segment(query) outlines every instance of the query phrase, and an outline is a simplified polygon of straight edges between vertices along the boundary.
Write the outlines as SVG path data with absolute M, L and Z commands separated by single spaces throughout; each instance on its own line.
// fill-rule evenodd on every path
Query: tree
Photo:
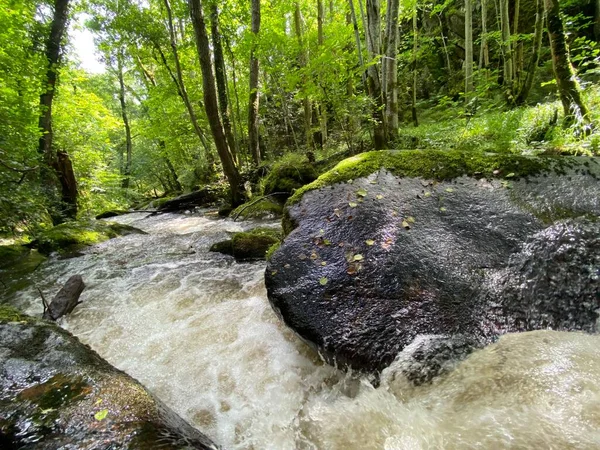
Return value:
M 261 20 L 260 5 L 260 0 L 251 0 L 251 29 L 253 37 L 252 46 L 250 54 L 249 93 L 248 122 L 249 152 L 252 156 L 254 164 L 258 166 L 261 160 L 259 142 L 259 110 L 260 98 L 258 85 L 259 81 L 259 61 L 256 53 Z
M 190 15 L 194 30 L 198 55 L 202 74 L 203 84 L 204 107 L 207 115 L 217 151 L 222 164 L 224 173 L 228 180 L 230 187 L 232 204 L 235 205 L 242 203 L 242 197 L 240 189 L 241 180 L 236 166 L 228 146 L 219 115 L 219 111 L 215 86 L 215 80 L 212 71 L 210 48 L 202 6 L 200 0 L 188 0 Z
M 382 87 L 379 69 L 380 68 L 381 48 L 381 11 L 380 0 L 367 0 L 366 4 L 367 14 L 366 24 L 367 48 L 371 62 L 367 70 L 369 90 L 374 102 L 374 110 L 373 119 L 375 123 L 374 128 L 374 145 L 375 149 L 382 149 L 386 147 L 387 143 L 387 138 L 385 118 L 383 112 L 385 106 L 382 93 Z
M 386 109 L 385 109 L 387 128 L 387 135 L 389 139 L 396 139 L 398 132 L 398 86 L 397 63 L 396 59 L 398 42 L 398 26 L 399 0 L 388 0 L 387 5 L 387 12 L 385 42 L 385 58 L 383 59 L 382 70 L 384 77 L 385 97 Z
M 133 148 L 131 133 L 131 129 L 128 115 L 125 95 L 124 72 L 124 52 L 121 46 L 117 51 L 117 67 L 116 71 L 119 84 L 119 100 L 121 108 L 121 112 L 126 138 L 126 147 L 125 157 L 121 156 L 121 174 L 123 177 L 122 186 L 125 190 L 129 188 L 131 172 L 132 158 L 132 146 Z
M 471 101 L 471 97 L 473 89 L 473 36 L 472 5 L 471 0 L 465 0 L 465 78 L 465 102 L 467 105 Z
M 523 105 L 526 101 L 532 87 L 540 57 L 540 53 L 542 44 L 544 17 L 545 19 L 544 11 L 543 0 L 536 0 L 536 18 L 534 28 L 534 36 L 530 60 L 527 68 L 527 72 L 515 101 L 515 105 Z
M 52 219 L 55 224 L 61 222 L 66 218 L 74 219 L 77 214 L 77 186 L 71 162 L 68 153 L 61 151 L 56 152 L 53 147 L 52 106 L 58 82 L 58 72 L 61 62 L 62 43 L 66 29 L 68 18 L 69 0 L 55 0 L 53 17 L 49 36 L 46 42 L 45 54 L 47 65 L 46 78 L 40 100 L 41 114 L 39 120 L 39 127 L 42 134 L 39 139 L 38 152 L 43 155 L 46 164 L 42 175 L 48 184 L 49 195 L 53 197 L 57 178 L 61 187 L 61 201 L 58 212 L 51 212 Z
M 574 70 L 571 64 L 565 35 L 562 21 L 560 15 L 559 0 L 545 0 L 545 7 L 547 18 L 547 24 L 554 72 L 560 97 L 563 107 L 565 118 L 565 124 L 570 124 L 575 122 L 584 128 L 584 131 L 589 130 L 590 126 L 588 111 L 581 98 L 580 87 L 577 81 Z

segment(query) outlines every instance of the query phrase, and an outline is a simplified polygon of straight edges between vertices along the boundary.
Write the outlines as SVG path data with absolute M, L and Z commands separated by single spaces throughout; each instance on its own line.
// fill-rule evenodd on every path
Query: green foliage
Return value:
M 299 155 L 295 155 L 289 154 L 287 157 L 276 163 L 272 167 L 270 172 L 264 181 L 264 194 L 281 193 L 289 195 L 296 189 L 314 180 L 318 175 L 314 167 Z

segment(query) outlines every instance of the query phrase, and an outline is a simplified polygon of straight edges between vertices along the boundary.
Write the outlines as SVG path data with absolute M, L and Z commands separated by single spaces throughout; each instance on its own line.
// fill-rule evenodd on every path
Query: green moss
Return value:
M 318 175 L 314 167 L 307 162 L 294 160 L 288 160 L 274 165 L 269 174 L 264 181 L 264 194 L 280 193 L 279 192 L 289 195 L 295 190 L 311 182 L 316 179 Z
M 265 258 L 267 261 L 270 260 L 274 252 L 281 246 L 281 242 L 277 242 L 269 247 L 265 255 Z
M 30 249 L 21 245 L 0 245 L 0 268 L 10 266 L 25 258 L 30 251 Z
M 48 254 L 55 251 L 64 252 L 72 252 L 89 245 L 93 245 L 119 236 L 134 233 L 143 233 L 142 231 L 126 225 L 101 221 L 88 221 L 84 222 L 71 222 L 65 223 L 44 231 L 37 235 L 31 246 L 38 249 L 41 254 Z
M 280 243 L 282 237 L 280 231 L 268 228 L 258 228 L 245 232 L 235 233 L 230 240 L 219 242 L 211 246 L 210 251 L 233 255 L 237 260 L 260 259 L 264 259 L 268 250 L 273 246 Z
M 252 219 L 260 219 L 270 215 L 280 216 L 283 212 L 283 206 L 270 198 L 261 197 L 261 199 L 254 199 L 242 205 L 241 205 L 231 212 L 230 216 L 235 218 Z
M 12 307 L 5 305 L 0 305 L 0 323 L 5 324 L 3 323 L 18 322 L 29 322 L 35 319 L 23 314 L 16 309 Z
M 492 178 L 500 178 L 509 177 L 513 179 L 532 175 L 551 170 L 562 171 L 569 161 L 565 158 L 545 157 L 530 157 L 512 154 L 488 153 L 477 151 L 468 152 L 457 150 L 446 151 L 438 150 L 410 150 L 408 151 L 376 151 L 363 153 L 340 162 L 336 167 L 322 175 L 315 181 L 297 190 L 288 200 L 288 206 L 298 202 L 306 192 L 352 179 L 364 177 L 376 172 L 383 168 L 400 177 L 422 177 L 427 179 L 448 180 L 465 175 Z

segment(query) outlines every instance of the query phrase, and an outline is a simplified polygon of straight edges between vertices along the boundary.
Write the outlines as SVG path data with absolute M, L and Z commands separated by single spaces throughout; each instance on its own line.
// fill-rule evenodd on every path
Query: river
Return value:
M 74 313 L 59 323 L 113 364 L 139 380 L 171 408 L 226 449 L 410 450 L 442 449 L 600 449 L 600 336 L 547 331 L 508 335 L 459 364 L 454 371 L 426 386 L 414 387 L 397 374 L 393 366 L 385 370 L 376 389 L 367 379 L 341 372 L 323 363 L 320 357 L 281 323 L 268 304 L 263 278 L 265 262 L 236 263 L 229 256 L 207 252 L 211 244 L 227 237 L 227 232 L 245 230 L 257 224 L 216 218 L 213 213 L 202 211 L 193 215 L 165 215 L 130 214 L 115 219 L 144 230 L 149 234 L 124 236 L 86 249 L 83 256 L 62 260 L 52 257 L 33 273 L 30 285 L 13 296 L 9 301 L 32 315 L 42 314 L 38 287 L 50 299 L 71 274 L 81 274 L 87 286 Z M 276 222 L 261 222 L 261 226 L 279 226 Z

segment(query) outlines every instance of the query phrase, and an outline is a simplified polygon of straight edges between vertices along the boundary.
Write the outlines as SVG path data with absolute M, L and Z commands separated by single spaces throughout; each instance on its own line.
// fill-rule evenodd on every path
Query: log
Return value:
M 72 275 L 67 281 L 63 287 L 47 307 L 44 300 L 44 312 L 42 318 L 55 321 L 61 317 L 72 312 L 75 307 L 80 303 L 79 298 L 85 287 L 81 275 Z
M 200 206 L 206 206 L 219 200 L 216 194 L 208 189 L 204 188 L 204 189 L 177 197 L 166 202 L 157 208 L 158 212 L 173 212 L 182 211 Z

